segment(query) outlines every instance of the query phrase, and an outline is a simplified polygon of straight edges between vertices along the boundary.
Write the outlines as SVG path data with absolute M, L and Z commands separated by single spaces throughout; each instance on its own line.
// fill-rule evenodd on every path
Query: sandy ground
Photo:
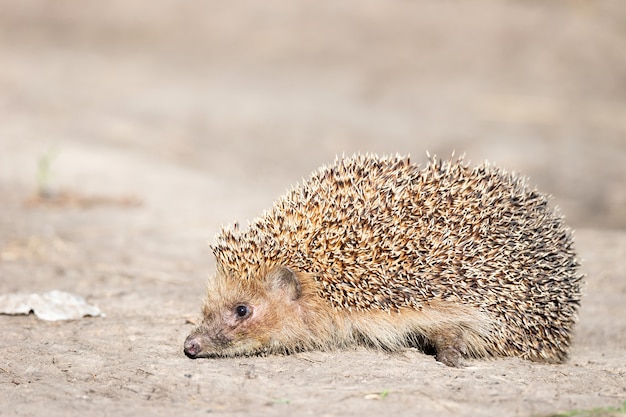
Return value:
M 0 316 L 0 416 L 143 415 L 391 415 L 542 416 L 569 410 L 619 406 L 626 398 L 626 51 L 626 7 L 622 1 L 406 1 L 286 2 L 115 1 L 95 3 L 1 0 L 0 5 L 0 294 L 58 289 L 80 294 L 103 310 L 107 317 L 52 323 L 29 316 Z M 255 217 L 291 185 L 337 155 L 364 152 L 411 154 L 417 162 L 426 162 L 426 151 L 439 154 L 464 153 L 471 162 L 487 159 L 530 176 L 540 189 L 552 194 L 573 227 L 588 282 L 570 360 L 564 365 L 542 365 L 514 359 L 472 362 L 466 369 L 450 369 L 416 350 L 394 355 L 362 349 L 331 353 L 310 352 L 283 357 L 189 360 L 182 354 L 182 343 L 198 313 L 205 282 L 214 267 L 207 244 L 221 224 Z M 38 187 L 66 197 L 56 201 L 32 202 Z M 47 171 L 37 167 L 46 157 L 51 162 Z

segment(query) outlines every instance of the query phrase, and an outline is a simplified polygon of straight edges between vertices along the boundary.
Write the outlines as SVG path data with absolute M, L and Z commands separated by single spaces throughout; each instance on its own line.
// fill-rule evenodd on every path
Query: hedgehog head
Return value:
M 203 317 L 202 323 L 192 331 L 185 342 L 185 352 L 190 358 L 247 355 L 279 351 L 286 346 L 291 346 L 295 342 L 284 339 L 292 334 L 295 340 L 302 337 L 296 333 L 285 331 L 291 324 L 299 322 L 299 301 L 301 297 L 301 287 L 297 274 L 292 270 L 283 266 L 277 266 L 268 270 L 263 268 L 254 279 L 238 276 L 220 266 L 213 279 L 209 281 L 207 295 L 202 309 Z

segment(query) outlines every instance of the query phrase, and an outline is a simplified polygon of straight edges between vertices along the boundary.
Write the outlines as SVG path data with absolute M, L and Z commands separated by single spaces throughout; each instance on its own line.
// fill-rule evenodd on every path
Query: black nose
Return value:
M 199 353 L 201 349 L 199 342 L 194 338 L 190 336 L 185 340 L 184 347 L 184 351 L 185 355 L 192 359 L 195 359 Z

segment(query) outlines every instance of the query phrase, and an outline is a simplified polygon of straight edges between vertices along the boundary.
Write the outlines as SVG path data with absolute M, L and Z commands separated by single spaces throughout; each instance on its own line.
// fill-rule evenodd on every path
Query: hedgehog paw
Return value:
M 447 331 L 443 329 L 433 335 L 432 341 L 435 347 L 435 356 L 436 360 L 450 367 L 462 367 L 463 365 L 462 358 L 468 355 L 468 349 L 461 331 L 456 329 Z
M 435 356 L 436 360 L 447 366 L 452 367 L 463 367 L 463 362 L 462 360 L 463 354 L 457 347 L 451 346 L 442 349 L 438 349 Z

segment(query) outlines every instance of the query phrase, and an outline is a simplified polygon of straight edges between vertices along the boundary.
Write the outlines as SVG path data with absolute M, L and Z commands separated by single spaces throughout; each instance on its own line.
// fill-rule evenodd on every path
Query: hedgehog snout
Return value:
M 216 328 L 213 326 L 203 323 L 203 324 L 194 329 L 187 337 L 183 346 L 183 350 L 186 356 L 193 359 L 201 357 L 208 357 L 216 355 L 221 351 L 232 344 L 232 339 L 223 328 Z
M 202 350 L 200 342 L 199 337 L 190 334 L 186 339 L 184 343 L 184 352 L 186 356 L 194 360 Z

